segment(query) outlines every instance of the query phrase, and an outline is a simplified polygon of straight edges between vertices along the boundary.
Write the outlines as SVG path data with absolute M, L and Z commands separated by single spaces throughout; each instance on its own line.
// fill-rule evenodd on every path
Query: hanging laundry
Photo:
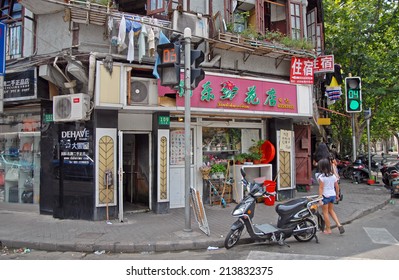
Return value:
M 127 59 L 131 64 L 134 59 L 134 33 L 133 29 L 131 29 L 128 36 L 129 38 L 128 50 Z
M 158 19 L 153 19 L 153 25 L 154 23 L 153 30 L 155 38 L 160 39 L 161 34 L 162 32 L 158 26 L 159 26 Z
M 108 29 L 109 35 L 113 29 L 113 22 L 114 20 L 112 16 L 109 16 L 107 25 L 108 27 Z
M 327 73 L 326 75 L 325 82 L 327 86 L 334 86 L 341 85 L 343 81 L 343 79 L 341 73 L 341 67 L 339 64 L 335 64 L 334 67 L 334 72 L 332 73 Z
M 133 33 L 138 33 L 141 29 L 142 28 L 142 24 L 141 23 L 136 21 L 136 19 L 128 18 L 126 20 L 126 31 L 127 33 L 131 31 L 135 32 Z
M 154 57 L 155 53 L 155 36 L 153 30 L 153 29 L 151 26 L 148 31 L 148 39 L 149 49 L 149 53 L 150 57 Z
M 122 16 L 119 27 L 118 38 L 118 52 L 121 52 L 127 47 L 125 42 L 126 32 L 126 20 L 123 14 Z
M 336 100 L 341 98 L 342 92 L 341 87 L 339 86 L 335 87 L 326 87 L 325 94 L 328 98 L 330 100 Z
M 333 100 L 327 99 L 327 106 L 329 106 L 335 104 L 336 100 Z
M 139 54 L 138 59 L 140 64 L 142 62 L 142 58 L 145 56 L 146 52 L 145 35 L 147 33 L 144 25 L 142 25 L 142 27 L 141 31 L 139 35 L 138 42 L 139 50 Z

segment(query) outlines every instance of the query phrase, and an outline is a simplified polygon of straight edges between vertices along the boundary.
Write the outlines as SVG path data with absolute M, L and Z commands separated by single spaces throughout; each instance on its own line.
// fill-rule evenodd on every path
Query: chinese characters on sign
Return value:
M 313 84 L 314 82 L 314 59 L 302 58 L 292 57 L 291 61 L 290 76 L 290 82 L 294 84 Z
M 323 56 L 320 56 L 315 59 L 314 64 L 314 73 L 323 73 L 334 72 L 334 55 L 327 55 Z
M 284 130 L 280 130 L 280 140 L 279 147 L 280 151 L 290 152 L 291 150 L 292 145 L 291 143 L 292 135 L 292 131 Z
M 85 129 L 80 131 L 62 131 L 60 141 L 62 150 L 60 155 L 64 158 L 64 162 L 70 164 L 82 164 L 86 165 L 90 164 L 89 150 L 90 148 L 90 135 L 89 130 Z
M 297 98 L 297 91 L 296 86 L 288 83 L 268 81 L 264 80 L 247 78 L 229 77 L 217 75 L 207 74 L 205 80 L 202 81 L 197 88 L 190 92 L 191 96 L 191 107 L 196 108 L 217 108 L 225 110 L 244 110 L 270 112 L 281 112 L 298 113 Z M 176 106 L 184 106 L 184 90 L 178 89 L 177 93 Z M 159 85 L 158 92 L 160 96 L 171 93 L 170 89 Z M 180 88 L 184 86 L 181 84 Z
M 4 84 L 3 82 L 4 90 L 4 100 L 6 101 L 29 99 L 36 98 L 36 88 L 37 84 L 36 71 L 35 69 L 32 69 L 21 72 L 9 73 L 5 74 Z

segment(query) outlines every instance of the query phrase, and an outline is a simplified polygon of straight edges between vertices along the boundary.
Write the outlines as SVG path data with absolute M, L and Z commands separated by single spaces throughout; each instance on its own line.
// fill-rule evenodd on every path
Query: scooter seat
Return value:
M 276 212 L 279 213 L 287 213 L 299 207 L 304 207 L 308 202 L 307 198 L 300 198 L 292 200 L 291 200 L 283 204 L 278 204 L 276 207 Z

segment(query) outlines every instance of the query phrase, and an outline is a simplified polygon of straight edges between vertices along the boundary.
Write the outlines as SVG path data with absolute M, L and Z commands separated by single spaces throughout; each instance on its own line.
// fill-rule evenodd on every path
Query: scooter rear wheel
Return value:
M 243 230 L 243 228 L 236 228 L 238 229 L 230 230 L 228 233 L 225 240 L 224 245 L 226 249 L 230 249 L 231 248 L 238 243 L 239 240 L 242 232 Z
M 302 242 L 307 242 L 311 240 L 315 237 L 316 233 L 316 225 L 314 221 L 310 219 L 306 219 L 301 222 L 298 225 L 296 229 L 297 230 L 308 228 L 307 230 L 301 233 L 295 234 L 294 233 L 294 237 L 297 241 Z

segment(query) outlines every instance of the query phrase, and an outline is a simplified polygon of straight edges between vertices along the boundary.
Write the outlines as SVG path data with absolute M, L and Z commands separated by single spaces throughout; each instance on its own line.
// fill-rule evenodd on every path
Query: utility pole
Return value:
M 191 129 L 190 131 L 191 121 L 190 101 L 191 95 L 191 29 L 187 27 L 184 30 L 184 75 L 185 79 L 184 86 L 185 110 L 184 126 L 185 128 L 185 226 L 184 231 L 191 232 L 191 214 L 190 203 L 191 181 Z
M 369 180 L 371 177 L 371 162 L 370 145 L 370 124 L 371 112 L 371 108 L 369 108 L 364 111 L 365 117 L 367 124 L 367 130 L 368 148 L 368 162 L 369 176 Z
M 355 131 L 356 133 L 355 120 L 355 116 L 353 112 L 351 115 L 352 131 L 352 141 L 353 153 L 352 157 L 353 155 L 352 161 L 355 161 L 357 156 L 356 149 L 356 138 Z

